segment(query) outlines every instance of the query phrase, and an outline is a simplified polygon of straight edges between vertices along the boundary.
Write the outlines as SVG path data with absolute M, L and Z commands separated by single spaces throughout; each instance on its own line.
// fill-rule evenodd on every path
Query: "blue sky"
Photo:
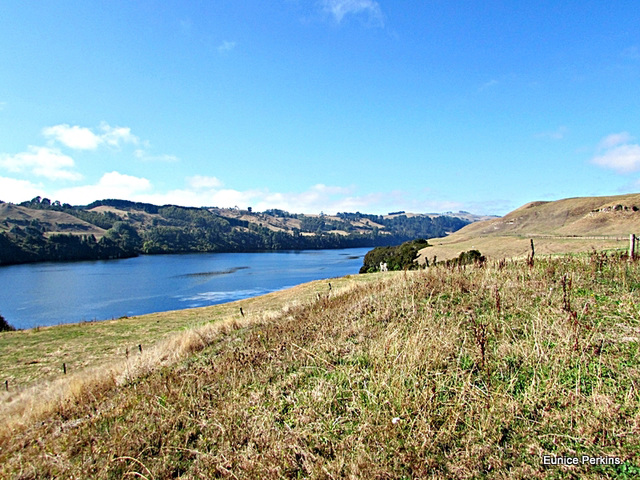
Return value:
M 105 197 L 196 206 L 275 208 L 307 213 L 350 211 L 378 213 L 400 210 L 419 212 L 467 211 L 501 215 L 529 201 L 640 191 L 640 10 L 633 2 L 547 1 L 543 2 L 426 0 L 420 1 L 350 0 L 198 1 L 3 1 L 0 5 L 0 200 L 20 202 L 38 195 L 77 205 Z

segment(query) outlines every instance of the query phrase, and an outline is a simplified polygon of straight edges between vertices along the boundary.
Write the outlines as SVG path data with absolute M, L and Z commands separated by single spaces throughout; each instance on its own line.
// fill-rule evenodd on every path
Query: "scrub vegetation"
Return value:
M 77 378 L 67 392 L 38 414 L 25 412 L 21 421 L 7 422 L 0 431 L 0 478 L 17 478 L 329 478 L 635 478 L 640 472 L 639 320 L 640 265 L 617 256 L 595 253 L 583 256 L 436 266 L 425 270 L 358 275 L 341 286 L 265 314 L 220 320 L 186 330 L 145 359 L 130 360 L 126 370 L 98 372 L 90 379 Z M 614 465 L 544 465 L 543 457 L 614 458 Z

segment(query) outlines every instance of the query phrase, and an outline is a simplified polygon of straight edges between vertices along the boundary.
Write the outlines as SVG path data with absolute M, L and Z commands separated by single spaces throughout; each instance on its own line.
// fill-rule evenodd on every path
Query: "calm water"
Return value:
M 65 263 L 46 263 L 0 267 L 0 313 L 16 329 L 92 320 L 101 320 L 148 313 L 212 305 L 260 295 L 310 281 L 358 273 L 368 248 L 357 249 L 290 251 L 281 252 L 196 254 L 141 256 L 136 258 L 120 260 Z

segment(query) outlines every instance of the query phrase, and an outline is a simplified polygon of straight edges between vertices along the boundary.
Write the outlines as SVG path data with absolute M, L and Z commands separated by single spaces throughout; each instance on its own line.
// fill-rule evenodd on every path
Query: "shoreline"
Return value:
M 300 304 L 334 292 L 360 284 L 375 281 L 380 274 L 352 275 L 312 281 L 262 295 L 209 306 L 180 309 L 108 320 L 79 322 L 12 331 L 0 332 L 0 360 L 1 384 L 0 403 L 16 393 L 39 383 L 52 381 L 65 376 L 64 370 L 71 373 L 102 365 L 109 361 L 120 361 L 136 355 L 172 337 L 199 326 L 222 321 L 257 318 L 279 311 L 288 306 Z M 10 390 L 4 389 L 6 381 Z M 332 283 L 332 291 L 327 287 Z

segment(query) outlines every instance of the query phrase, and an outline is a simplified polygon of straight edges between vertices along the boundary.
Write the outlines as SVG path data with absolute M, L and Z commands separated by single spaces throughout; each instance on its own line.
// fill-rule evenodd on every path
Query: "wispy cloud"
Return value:
M 558 128 L 552 131 L 542 132 L 535 135 L 536 138 L 539 138 L 551 140 L 560 140 L 564 139 L 568 132 L 568 128 L 565 126 L 559 126 Z
M 82 175 L 72 170 L 75 165 L 73 158 L 64 154 L 57 149 L 47 147 L 29 146 L 27 151 L 12 155 L 0 155 L 0 166 L 12 173 L 27 173 L 52 180 L 78 180 L 82 178 Z
M 222 54 L 225 53 L 229 52 L 235 48 L 236 46 L 236 42 L 234 41 L 228 41 L 224 40 L 217 48 L 218 52 Z
M 322 0 L 320 4 L 324 12 L 328 13 L 334 18 L 337 23 L 341 23 L 345 17 L 352 15 L 364 15 L 370 23 L 376 26 L 384 27 L 384 17 L 379 4 L 373 0 Z
M 612 134 L 604 138 L 598 145 L 598 151 L 596 155 L 592 160 L 593 163 L 602 167 L 613 169 L 620 173 L 630 173 L 640 170 L 640 146 L 636 143 L 632 143 L 634 139 L 628 132 L 623 132 Z
M 478 89 L 479 93 L 485 90 L 490 89 L 496 86 L 500 83 L 497 79 L 492 79 L 482 84 Z
M 42 130 L 42 134 L 47 138 L 48 144 L 52 147 L 62 146 L 74 150 L 82 150 L 86 151 L 95 150 L 102 146 L 119 149 L 126 144 L 139 147 L 133 151 L 133 155 L 138 159 L 144 162 L 163 162 L 167 163 L 178 162 L 179 158 L 173 155 L 165 154 L 158 155 L 150 153 L 150 145 L 148 141 L 144 141 L 132 133 L 131 128 L 118 126 L 114 127 L 103 121 L 98 128 L 93 129 L 76 125 L 62 124 L 46 127 Z
M 620 133 L 610 134 L 599 142 L 598 147 L 599 150 L 604 150 L 608 149 L 633 141 L 633 137 L 627 132 L 622 132 Z
M 116 147 L 123 143 L 128 143 L 137 144 L 140 139 L 131 133 L 131 129 L 127 127 L 113 127 L 103 122 L 100 126 L 97 133 L 86 127 L 75 126 L 71 126 L 67 124 L 61 124 L 44 128 L 42 134 L 52 142 L 57 142 L 69 148 L 77 150 L 96 150 L 101 144 L 105 144 L 109 146 Z

